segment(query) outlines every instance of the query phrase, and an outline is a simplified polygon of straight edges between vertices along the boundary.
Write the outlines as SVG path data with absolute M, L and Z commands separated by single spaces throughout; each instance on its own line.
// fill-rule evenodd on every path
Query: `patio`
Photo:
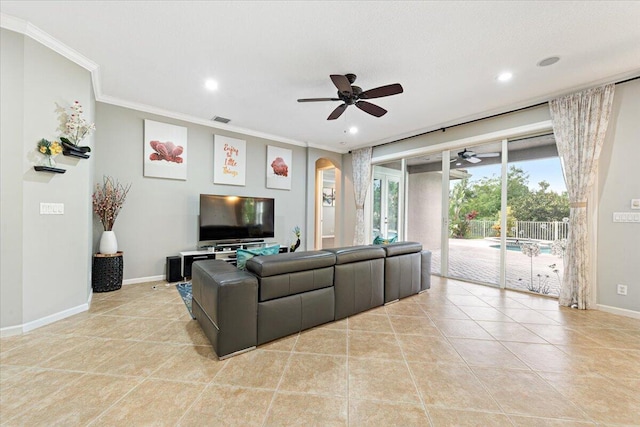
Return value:
M 500 248 L 490 247 L 497 244 L 491 237 L 485 239 L 449 239 L 449 277 L 497 286 L 499 282 L 500 262 Z M 542 253 L 532 258 L 519 251 L 507 250 L 506 265 L 506 288 L 529 292 L 528 286 L 531 282 L 533 273 L 533 286 L 542 286 L 548 289 L 548 296 L 559 297 L 560 281 L 563 269 L 563 261 L 560 257 L 546 253 Z M 432 274 L 441 275 L 441 249 L 432 250 Z M 558 274 L 550 266 L 555 264 Z

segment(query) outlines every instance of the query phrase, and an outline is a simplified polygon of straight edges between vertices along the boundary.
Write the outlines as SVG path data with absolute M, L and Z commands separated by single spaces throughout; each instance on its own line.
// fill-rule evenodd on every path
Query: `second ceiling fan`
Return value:
M 376 117 L 380 117 L 387 113 L 387 110 L 364 100 L 389 96 L 399 94 L 403 92 L 402 86 L 398 83 L 387 85 L 364 91 L 359 87 L 352 85 L 358 77 L 354 74 L 347 74 L 345 75 L 330 75 L 331 80 L 338 90 L 337 94 L 338 98 L 316 98 L 298 99 L 299 102 L 343 101 L 343 104 L 339 106 L 328 116 L 327 120 L 334 120 L 341 116 L 349 105 L 354 105 L 363 111 Z

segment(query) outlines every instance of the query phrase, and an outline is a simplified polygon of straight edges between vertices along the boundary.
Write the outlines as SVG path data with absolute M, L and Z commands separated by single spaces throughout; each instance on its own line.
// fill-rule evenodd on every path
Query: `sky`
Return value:
M 538 183 L 544 180 L 550 184 L 550 190 L 557 193 L 561 193 L 566 190 L 564 179 L 562 172 L 559 157 L 552 158 L 517 162 L 510 162 L 509 167 L 514 166 L 519 168 L 529 175 L 528 187 L 533 190 L 538 189 Z M 469 167 L 467 170 L 472 176 L 469 181 L 475 181 L 483 177 L 500 176 L 501 164 L 493 164 L 495 165 Z

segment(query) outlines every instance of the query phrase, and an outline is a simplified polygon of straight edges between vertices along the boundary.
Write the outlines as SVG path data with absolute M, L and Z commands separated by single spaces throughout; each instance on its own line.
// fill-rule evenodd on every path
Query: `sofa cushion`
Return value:
M 301 271 L 305 271 L 328 267 L 335 265 L 335 255 L 325 251 L 307 251 L 303 252 L 283 253 L 276 256 L 258 256 L 250 259 L 246 264 L 247 270 L 255 274 L 259 277 L 266 277 Z
M 415 242 L 399 242 L 395 243 L 392 243 L 382 246 L 386 253 L 387 258 L 388 257 L 396 256 L 413 253 L 418 253 L 422 251 L 422 244 Z
M 381 258 L 385 258 L 385 252 L 381 247 L 377 247 L 366 245 L 361 246 L 356 246 L 326 249 L 326 250 L 335 254 L 336 258 L 336 265 L 339 265 Z
M 237 268 L 241 270 L 245 270 L 247 261 L 255 256 L 275 255 L 279 253 L 280 246 L 277 245 L 267 247 L 251 249 L 237 249 L 236 254 Z

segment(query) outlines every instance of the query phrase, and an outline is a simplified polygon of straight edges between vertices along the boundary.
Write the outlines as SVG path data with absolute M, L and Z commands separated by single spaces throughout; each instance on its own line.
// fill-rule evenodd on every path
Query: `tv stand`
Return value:
M 180 252 L 182 277 L 185 279 L 191 277 L 192 267 L 193 262 L 208 259 L 219 259 L 236 265 L 236 251 L 239 249 L 247 249 L 258 248 L 278 244 L 275 242 L 268 242 L 258 239 L 259 240 L 218 243 L 210 246 L 204 246 L 195 251 L 188 251 Z

